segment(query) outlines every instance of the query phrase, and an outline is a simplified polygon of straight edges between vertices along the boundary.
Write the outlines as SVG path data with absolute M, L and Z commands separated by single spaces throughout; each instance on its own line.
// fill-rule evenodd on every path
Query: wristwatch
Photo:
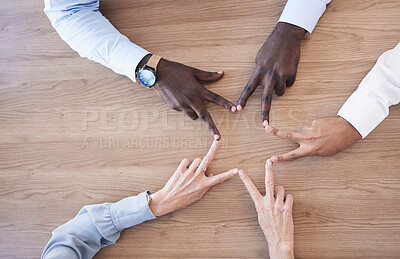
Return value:
M 150 88 L 156 83 L 157 79 L 157 67 L 161 57 L 153 54 L 152 55 L 144 66 L 137 71 L 136 76 L 137 80 L 140 84 L 149 88 Z

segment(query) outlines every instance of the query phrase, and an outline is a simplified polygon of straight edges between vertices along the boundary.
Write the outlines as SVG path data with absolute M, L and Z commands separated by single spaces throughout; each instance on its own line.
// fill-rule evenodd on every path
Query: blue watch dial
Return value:
M 138 79 L 139 83 L 147 87 L 150 87 L 154 85 L 156 81 L 156 77 L 154 73 L 149 69 L 143 68 L 145 69 L 141 69 L 138 73 Z

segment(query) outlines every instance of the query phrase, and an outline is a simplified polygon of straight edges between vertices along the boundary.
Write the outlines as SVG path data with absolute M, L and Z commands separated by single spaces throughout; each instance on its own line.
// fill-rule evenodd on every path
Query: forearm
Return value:
M 338 113 L 338 115 L 342 117 L 355 127 L 362 137 L 364 138 L 389 115 L 389 107 L 400 102 L 400 42 L 395 48 L 382 54 L 375 65 L 362 81 L 357 89 L 344 104 Z
M 53 26 L 64 41 L 81 56 L 100 63 L 117 73 L 128 77 L 135 82 L 135 70 L 138 64 L 149 52 L 131 42 L 128 38 L 121 34 L 99 11 L 99 1 L 81 0 L 45 0 L 45 12 Z
M 101 248 L 115 243 L 118 239 L 122 230 L 129 227 L 142 223 L 144 221 L 155 218 L 148 205 L 145 192 L 137 196 L 126 198 L 116 203 L 110 203 L 91 205 L 86 206 L 82 208 L 75 218 L 62 225 L 53 231 L 52 237 L 43 251 L 42 258 L 92 258 Z

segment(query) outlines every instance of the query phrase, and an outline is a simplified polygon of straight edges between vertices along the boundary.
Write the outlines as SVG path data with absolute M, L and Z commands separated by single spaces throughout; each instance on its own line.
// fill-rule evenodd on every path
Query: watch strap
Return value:
M 152 55 L 149 59 L 146 65 L 147 66 L 154 69 L 155 70 L 156 70 L 159 62 L 161 58 L 160 56 L 153 54 Z

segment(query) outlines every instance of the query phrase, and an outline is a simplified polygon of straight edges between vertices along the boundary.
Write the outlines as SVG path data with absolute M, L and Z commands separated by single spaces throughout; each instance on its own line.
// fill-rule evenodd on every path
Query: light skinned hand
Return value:
M 183 159 L 175 172 L 163 188 L 151 195 L 152 200 L 150 207 L 154 215 L 158 217 L 185 207 L 201 199 L 212 187 L 229 179 L 237 175 L 239 169 L 232 169 L 226 172 L 216 175 L 210 174 L 206 175 L 204 169 L 207 169 L 217 151 L 219 146 L 219 141 L 215 139 L 204 159 L 196 158 L 191 164 L 188 159 Z
M 271 160 L 267 160 L 266 165 L 265 185 L 266 191 L 266 195 L 263 197 L 246 172 L 240 170 L 239 175 L 253 200 L 258 214 L 258 221 L 268 243 L 270 258 L 273 259 L 294 259 L 294 229 L 292 213 L 293 197 L 290 193 L 285 197 L 284 188 L 281 186 L 277 186 L 274 193 L 273 164 Z
M 297 131 L 291 131 L 279 130 L 276 128 L 269 125 L 265 127 L 266 132 L 272 135 L 299 143 L 299 148 L 284 154 L 271 156 L 272 162 L 281 162 L 290 161 L 307 156 L 330 156 L 348 148 L 362 137 L 351 124 L 341 117 L 329 117 L 316 120 L 311 123 L 311 126 L 304 127 Z

